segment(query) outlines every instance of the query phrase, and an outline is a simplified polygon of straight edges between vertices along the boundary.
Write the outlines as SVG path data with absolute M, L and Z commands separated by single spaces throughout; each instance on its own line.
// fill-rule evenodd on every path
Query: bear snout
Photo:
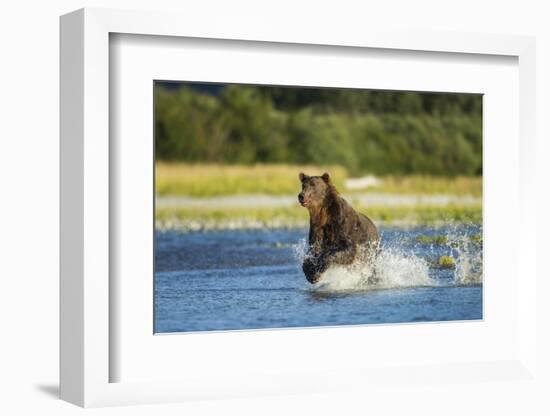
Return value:
M 299 203 L 303 205 L 304 203 L 304 197 L 303 193 L 299 193 L 301 194 L 298 194 L 298 199 Z

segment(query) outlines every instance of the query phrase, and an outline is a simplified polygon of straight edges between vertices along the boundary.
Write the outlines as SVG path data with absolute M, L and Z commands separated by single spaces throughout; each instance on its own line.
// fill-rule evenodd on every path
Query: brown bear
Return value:
M 356 259 L 360 252 L 370 255 L 377 254 L 380 239 L 376 226 L 368 217 L 355 211 L 347 201 L 341 197 L 330 179 L 329 173 L 325 173 L 321 176 L 310 176 L 300 173 L 299 178 L 301 182 L 302 189 L 298 196 L 299 203 L 308 209 L 310 217 L 309 244 L 307 253 L 302 265 L 303 271 L 308 281 L 313 284 L 317 282 L 330 265 L 349 265 Z

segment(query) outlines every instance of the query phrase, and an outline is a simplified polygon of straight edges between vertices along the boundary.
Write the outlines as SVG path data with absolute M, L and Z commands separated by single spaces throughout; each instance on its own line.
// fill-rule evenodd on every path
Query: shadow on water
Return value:
M 366 290 L 362 291 L 342 291 L 334 292 L 324 291 L 306 290 L 307 295 L 313 300 L 321 302 L 324 301 L 338 299 L 354 297 L 367 295 L 370 291 Z

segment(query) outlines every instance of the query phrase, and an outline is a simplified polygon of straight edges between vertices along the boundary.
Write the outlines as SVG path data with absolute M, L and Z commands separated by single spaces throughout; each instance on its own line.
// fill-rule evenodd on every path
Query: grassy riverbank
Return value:
M 296 203 L 277 205 L 275 200 L 287 197 L 293 201 L 300 189 L 298 173 L 302 171 L 312 174 L 320 174 L 325 171 L 330 172 L 334 183 L 358 211 L 365 213 L 378 223 L 415 225 L 424 224 L 442 224 L 454 222 L 480 223 L 482 219 L 481 197 L 482 191 L 482 177 L 455 177 L 451 178 L 428 176 L 377 177 L 365 188 L 347 188 L 350 177 L 344 168 L 337 166 L 252 165 L 233 165 L 167 163 L 156 162 L 156 192 L 160 198 L 176 197 L 176 204 L 157 204 L 155 217 L 157 229 L 212 229 L 235 228 L 272 228 L 306 226 L 308 221 L 308 212 Z M 455 196 L 454 201 L 437 204 L 433 203 L 440 195 Z M 265 195 L 274 197 L 273 203 L 261 203 L 255 195 Z M 412 196 L 411 202 L 398 204 L 395 197 Z M 210 199 L 229 196 L 238 200 L 231 203 Z M 177 197 L 194 198 L 195 206 L 189 202 L 177 202 Z M 371 195 L 370 203 L 365 203 L 364 194 Z M 433 196 L 424 200 L 414 197 Z
M 203 197 L 244 194 L 284 195 L 297 193 L 300 187 L 298 180 L 298 174 L 301 170 L 311 175 L 320 174 L 326 171 L 330 173 L 333 181 L 339 190 L 346 193 L 361 192 L 368 192 L 402 194 L 443 194 L 481 196 L 482 190 L 482 180 L 481 176 L 469 177 L 464 176 L 448 177 L 424 176 L 420 175 L 400 176 L 386 176 L 377 178 L 377 183 L 365 189 L 345 189 L 346 180 L 350 178 L 345 169 L 339 166 L 300 166 L 279 164 L 269 165 L 250 165 L 191 164 L 156 162 L 156 193 L 163 196 L 169 195 Z
M 187 230 L 253 228 L 276 228 L 305 227 L 308 223 L 308 212 L 300 206 L 295 207 L 257 208 L 214 208 L 210 209 L 200 208 L 170 207 L 156 208 L 156 223 L 157 229 L 178 229 Z M 448 205 L 450 206 L 378 207 L 369 207 L 357 206 L 356 209 L 366 214 L 377 223 L 397 225 L 441 225 L 453 222 L 460 223 L 481 223 L 482 217 L 482 211 L 481 206 L 470 206 Z

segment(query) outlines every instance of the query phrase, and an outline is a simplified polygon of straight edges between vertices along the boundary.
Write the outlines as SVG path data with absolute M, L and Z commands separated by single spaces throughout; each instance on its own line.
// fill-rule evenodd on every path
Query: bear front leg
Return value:
M 302 265 L 302 269 L 308 281 L 313 284 L 317 282 L 320 278 L 321 274 L 326 270 L 326 267 L 319 257 L 315 257 L 311 256 L 312 257 L 307 257 L 304 261 Z

